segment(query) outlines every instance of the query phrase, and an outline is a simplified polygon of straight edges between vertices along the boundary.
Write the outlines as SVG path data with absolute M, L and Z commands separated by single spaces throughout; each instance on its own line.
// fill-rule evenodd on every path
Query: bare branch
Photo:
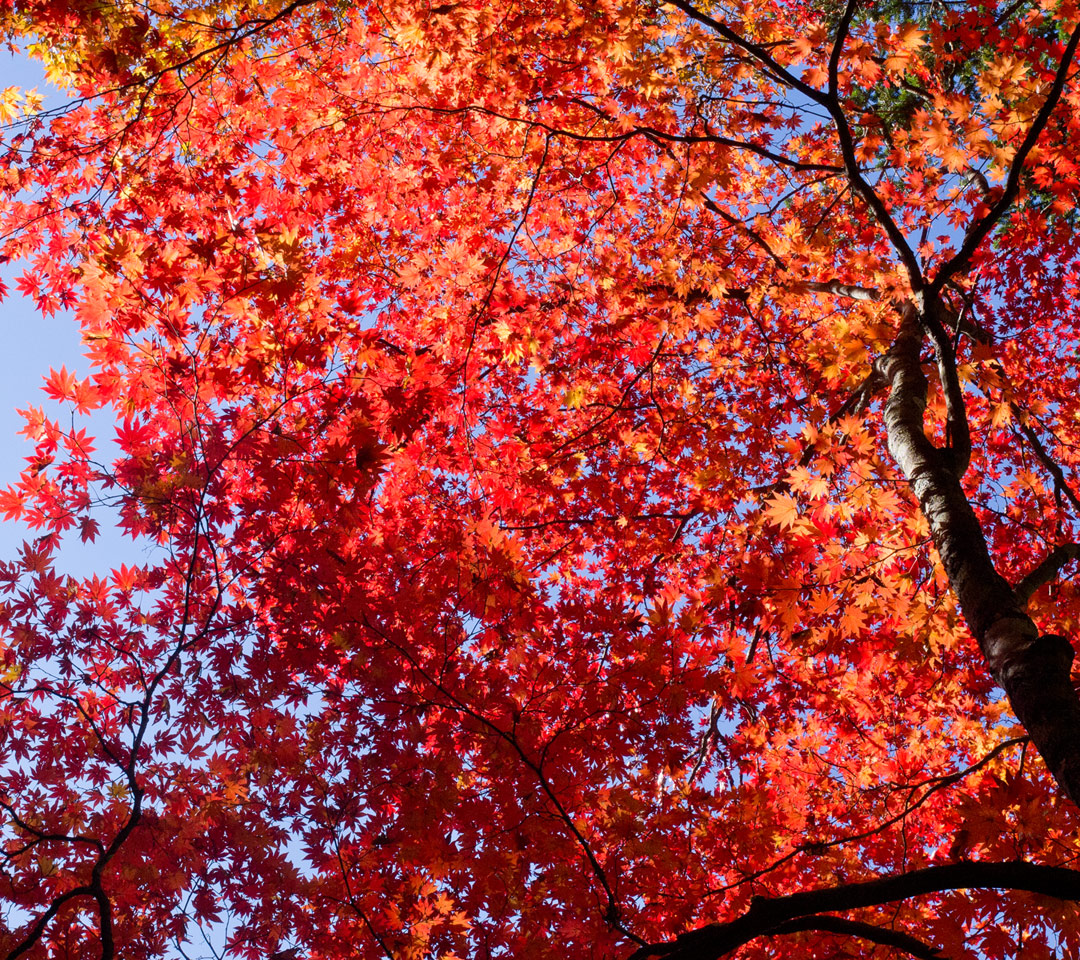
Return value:
M 881 296 L 879 289 L 846 284 L 836 279 L 825 282 L 799 282 L 791 284 L 788 288 L 794 291 L 802 291 L 818 293 L 828 293 L 859 301 L 880 302 Z
M 1055 491 L 1064 495 L 1078 512 L 1080 512 L 1080 499 L 1068 481 L 1062 468 L 1050 454 L 1033 428 L 1022 418 L 1020 409 L 1014 404 L 1010 405 L 1019 424 L 1020 431 L 1028 441 L 1036 455 L 1045 468 L 1052 476 L 1055 482 Z
M 724 39 L 753 57 L 766 75 L 780 84 L 798 92 L 827 109 L 832 117 L 836 128 L 844 169 L 852 189 L 869 207 L 903 262 L 913 289 L 917 292 L 924 286 L 923 275 L 916 256 L 882 200 L 862 175 L 855 153 L 854 137 L 838 95 L 838 67 L 844 41 L 859 0 L 849 0 L 837 32 L 829 63 L 829 90 L 824 92 L 804 82 L 785 68 L 764 48 L 744 38 L 725 24 L 700 11 L 685 0 L 670 0 L 671 4 L 692 19 L 708 27 Z M 835 167 L 823 165 L 819 169 L 835 171 Z
M 765 73 L 775 80 L 792 89 L 796 90 L 815 102 L 824 105 L 827 98 L 821 91 L 799 79 L 775 59 L 766 48 L 744 38 L 725 24 L 704 13 L 685 0 L 669 0 L 670 5 L 682 11 L 688 18 L 707 27 L 732 44 L 747 53 L 758 62 Z
M 1026 605 L 1034 593 L 1042 586 L 1054 580 L 1063 567 L 1072 561 L 1080 558 L 1080 544 L 1074 543 L 1066 543 L 1056 548 L 1015 586 L 1014 590 L 1019 599 Z
M 767 934 L 769 936 L 786 934 L 811 930 L 817 930 L 845 935 L 900 949 L 919 960 L 943 960 L 940 950 L 906 933 L 860 921 L 826 915 L 801 918 L 789 921 Z
M 930 286 L 930 293 L 937 294 L 951 277 L 965 268 L 973 255 L 1015 200 L 1019 192 L 1021 174 L 1027 158 L 1037 141 L 1059 101 L 1080 39 L 1080 23 L 1073 30 L 1056 72 L 1050 91 L 1015 155 L 1008 175 L 1003 193 L 985 216 L 970 229 L 959 251 L 941 267 Z
M 812 918 L 817 924 L 834 922 L 834 918 L 821 918 L 819 914 L 873 907 L 935 893 L 963 889 L 1004 889 L 1025 891 L 1062 900 L 1080 901 L 1080 871 L 1019 861 L 1005 862 L 980 862 L 964 861 L 867 881 L 801 892 L 781 897 L 755 897 L 747 911 L 733 920 L 701 927 L 664 943 L 648 945 L 633 954 L 631 960 L 661 957 L 670 960 L 715 960 L 760 937 L 785 932 L 784 926 L 802 918 Z M 868 931 L 860 927 L 859 937 Z

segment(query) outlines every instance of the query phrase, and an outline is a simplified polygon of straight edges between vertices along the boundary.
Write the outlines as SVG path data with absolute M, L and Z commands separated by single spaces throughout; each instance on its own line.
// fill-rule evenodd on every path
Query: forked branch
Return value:
M 1022 172 L 1027 158 L 1036 144 L 1062 96 L 1080 39 L 1080 24 L 1076 25 L 1059 62 L 1048 94 L 1013 158 L 1002 194 L 983 217 L 970 228 L 959 251 L 940 268 L 929 288 L 930 293 L 936 295 L 952 277 L 965 269 L 976 251 L 1012 205 L 1019 193 Z
M 997 572 L 979 522 L 961 484 L 956 465 L 926 437 L 924 418 L 928 385 L 919 361 L 924 331 L 916 310 L 910 304 L 904 312 L 897 339 L 878 367 L 891 385 L 884 416 L 890 453 L 907 478 L 925 516 L 942 563 L 965 618 L 997 683 L 1006 691 L 1010 705 L 1060 785 L 1075 800 L 1080 799 L 1080 743 L 1075 732 L 1080 726 L 1080 700 L 1071 682 L 1070 669 L 1074 654 L 1070 641 L 1055 635 L 1042 635 L 1026 612 L 1026 602 Z

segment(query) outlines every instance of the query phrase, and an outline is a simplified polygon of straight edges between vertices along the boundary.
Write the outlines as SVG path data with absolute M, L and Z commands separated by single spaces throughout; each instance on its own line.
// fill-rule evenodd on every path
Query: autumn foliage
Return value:
M 557 0 L 116 2 L 6 0 L 0 23 L 68 98 L 49 112 L 31 90 L 0 96 L 0 254 L 19 266 L 18 291 L 80 325 L 91 375 L 54 371 L 23 413 L 36 454 L 0 494 L 0 512 L 34 532 L 0 568 L 0 956 L 38 958 L 680 958 L 1047 958 L 1079 955 L 1080 705 L 1069 674 L 1080 609 L 1074 562 L 1080 557 L 1080 217 L 1080 9 L 1070 0 L 954 2 Z M 81 579 L 64 573 L 64 545 L 119 524 L 140 560 Z

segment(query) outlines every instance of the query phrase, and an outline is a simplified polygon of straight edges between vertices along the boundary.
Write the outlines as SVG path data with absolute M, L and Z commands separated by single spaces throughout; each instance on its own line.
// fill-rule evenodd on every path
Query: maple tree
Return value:
M 22 0 L 0 7 L 6 36 L 36 56 L 70 99 L 57 110 L 13 87 L 0 96 L 3 257 L 23 263 L 17 287 L 45 313 L 70 309 L 81 329 L 91 373 L 51 372 L 44 391 L 63 411 L 24 410 L 35 453 L 0 505 L 36 533 L 0 570 L 0 906 L 6 957 L 673 957 L 1049 957 L 1079 952 L 1080 706 L 1070 673 L 1078 624 L 1080 412 L 1077 214 L 1080 10 L 1071 2 L 700 2 L 631 0 L 338 4 L 330 0 L 116 3 Z M 102 524 L 119 524 L 145 561 L 81 578 L 63 573 L 65 539 L 94 540 Z

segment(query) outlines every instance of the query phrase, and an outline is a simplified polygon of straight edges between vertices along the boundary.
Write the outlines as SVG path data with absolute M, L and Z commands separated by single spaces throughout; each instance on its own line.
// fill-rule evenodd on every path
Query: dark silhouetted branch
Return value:
M 794 932 L 800 929 L 826 929 L 830 932 L 847 932 L 860 937 L 882 928 L 863 923 L 841 930 L 836 918 L 819 915 L 878 906 L 925 895 L 961 889 L 1007 889 L 1024 891 L 1065 900 L 1080 900 L 1080 871 L 1019 861 L 1007 862 L 973 862 L 968 861 L 926 868 L 889 877 L 775 897 L 756 897 L 744 914 L 726 923 L 712 924 L 686 933 L 669 942 L 648 945 L 635 952 L 630 960 L 658 957 L 668 960 L 716 960 L 759 937 Z M 919 944 L 919 948 L 932 949 L 911 938 L 902 949 Z

